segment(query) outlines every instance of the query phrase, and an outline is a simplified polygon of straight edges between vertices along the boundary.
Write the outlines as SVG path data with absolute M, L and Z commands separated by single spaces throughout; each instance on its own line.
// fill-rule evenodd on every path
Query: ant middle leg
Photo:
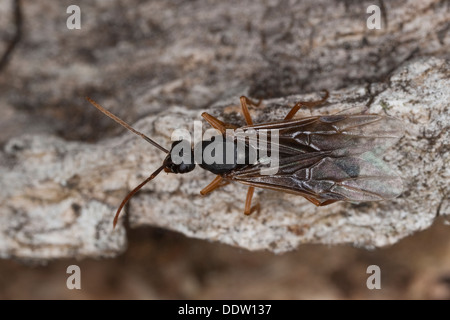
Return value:
M 230 181 L 228 180 L 224 180 L 222 176 L 218 175 L 217 175 L 215 179 L 203 189 L 200 192 L 201 195 L 205 195 L 213 191 L 230 183 Z
M 327 200 L 321 203 L 320 201 L 316 199 L 311 197 L 306 197 L 305 195 L 305 199 L 309 201 L 315 205 L 318 206 L 325 206 L 333 203 L 338 201 L 339 200 L 331 199 Z
M 251 100 L 245 96 L 241 96 L 240 99 L 240 101 L 242 109 L 243 114 L 246 121 L 247 125 L 253 125 L 253 122 L 250 114 L 248 109 L 248 105 L 256 106 L 257 107 L 261 104 L 262 100 L 261 98 L 257 103 L 256 101 L 256 103 Z

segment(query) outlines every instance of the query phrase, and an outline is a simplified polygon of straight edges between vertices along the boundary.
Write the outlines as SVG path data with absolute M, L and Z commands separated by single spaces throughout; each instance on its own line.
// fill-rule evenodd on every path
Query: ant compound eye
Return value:
M 195 164 L 193 163 L 189 164 L 180 164 L 178 167 L 178 172 L 181 173 L 186 173 L 191 171 L 194 170 L 195 166 Z

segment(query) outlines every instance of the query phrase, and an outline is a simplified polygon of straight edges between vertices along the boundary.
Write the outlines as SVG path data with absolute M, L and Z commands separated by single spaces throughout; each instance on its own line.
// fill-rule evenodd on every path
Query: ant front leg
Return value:
M 261 99 L 256 103 L 244 96 L 240 96 L 240 101 L 244 117 L 246 121 L 247 125 L 253 125 L 253 122 L 250 114 L 248 109 L 248 105 L 256 106 L 257 107 L 261 104 L 262 100 Z
M 226 129 L 235 129 L 238 127 L 231 124 L 225 123 L 211 115 L 205 112 L 200 115 L 214 128 L 218 130 L 223 134 L 227 133 L 226 132 Z

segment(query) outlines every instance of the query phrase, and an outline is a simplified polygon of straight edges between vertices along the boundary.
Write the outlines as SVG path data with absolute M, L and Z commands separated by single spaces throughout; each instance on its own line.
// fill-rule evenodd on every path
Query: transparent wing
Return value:
M 393 143 L 403 134 L 403 128 L 400 122 L 394 118 L 375 115 L 334 115 L 336 116 L 313 117 L 290 121 L 251 126 L 254 130 L 279 129 L 279 141 L 276 145 L 279 149 L 279 164 L 278 171 L 274 174 L 266 175 L 260 170 L 266 168 L 270 165 L 262 161 L 237 170 L 224 177 L 249 185 L 277 190 L 301 195 L 310 200 L 315 199 L 314 203 L 325 204 L 340 200 L 351 201 L 374 201 L 394 198 L 402 192 L 402 180 L 392 172 L 386 164 L 378 156 L 380 152 Z M 273 144 L 267 144 L 267 149 L 272 148 Z
M 378 153 L 393 144 L 403 135 L 404 131 L 402 123 L 396 119 L 389 116 L 370 115 L 336 115 L 311 117 L 295 120 L 275 122 L 267 124 L 244 127 L 243 129 L 254 129 L 257 131 L 278 129 L 279 142 L 278 145 L 280 154 L 291 155 L 302 153 L 325 151 L 333 151 L 334 156 L 354 155 L 363 153 L 367 151 L 376 149 Z
M 311 196 L 321 203 L 330 200 L 361 201 L 375 201 L 396 198 L 402 191 L 402 179 L 390 171 L 386 164 L 369 152 L 359 156 L 342 157 L 336 158 L 321 154 L 307 158 L 296 156 L 283 159 L 276 174 L 268 175 L 262 175 L 260 171 L 266 165 L 255 165 L 232 174 L 232 179 L 248 185 Z

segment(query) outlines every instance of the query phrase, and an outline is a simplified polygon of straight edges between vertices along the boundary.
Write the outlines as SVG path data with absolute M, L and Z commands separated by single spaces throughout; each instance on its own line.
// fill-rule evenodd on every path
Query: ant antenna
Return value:
M 148 142 L 162 151 L 169 154 L 169 151 L 148 137 L 144 134 L 136 130 L 129 125 L 121 119 L 113 114 L 107 110 L 90 98 L 86 97 L 87 101 L 89 101 L 93 106 L 106 115 L 130 131 L 140 136 Z M 115 215 L 113 222 L 113 227 L 114 229 L 117 223 L 120 213 L 123 208 L 132 196 L 137 192 L 146 184 L 157 176 L 166 166 L 166 162 L 164 161 L 161 167 L 160 167 L 154 172 L 145 180 L 141 183 L 128 194 L 124 199 L 120 205 Z
M 120 205 L 117 211 L 113 221 L 113 227 L 114 229 L 118 221 L 119 215 L 122 209 L 132 196 L 138 191 L 146 184 L 153 179 L 166 167 L 166 163 L 162 163 L 164 164 L 160 167 L 145 180 L 129 193 L 124 199 Z
M 87 100 L 96 108 L 107 116 L 109 117 L 127 129 L 136 134 L 140 136 L 148 142 L 162 151 L 168 154 L 169 150 L 166 149 L 148 137 L 144 134 L 136 130 L 129 125 L 121 119 L 116 116 L 107 110 L 90 98 L 86 97 Z

